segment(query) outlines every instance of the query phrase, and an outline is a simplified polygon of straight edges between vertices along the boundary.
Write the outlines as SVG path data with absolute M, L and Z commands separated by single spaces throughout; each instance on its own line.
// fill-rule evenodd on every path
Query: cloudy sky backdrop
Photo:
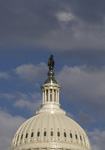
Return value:
M 55 61 L 55 69 L 56 78 L 62 89 L 60 95 L 60 101 L 62 108 L 66 110 L 68 115 L 81 125 L 87 133 L 90 139 L 92 146 L 92 150 L 104 150 L 105 136 L 105 0 L 99 0 L 86 1 L 82 0 L 33 0 L 1 0 L 0 3 L 0 149 L 5 150 L 9 150 L 13 136 L 20 125 L 27 119 L 31 117 L 35 114 L 35 110 L 38 110 L 40 106 L 42 98 L 42 94 L 40 89 L 47 77 L 48 68 L 47 65 L 48 59 L 53 53 Z

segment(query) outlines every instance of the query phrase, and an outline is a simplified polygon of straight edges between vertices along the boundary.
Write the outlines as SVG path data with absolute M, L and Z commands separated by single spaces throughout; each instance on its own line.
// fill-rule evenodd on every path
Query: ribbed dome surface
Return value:
M 18 130 L 15 135 L 12 144 L 12 148 L 15 150 L 22 149 L 23 147 L 28 149 L 28 147 L 31 148 L 35 148 L 39 147 L 38 145 L 40 145 L 40 148 L 42 147 L 46 147 L 47 148 L 52 145 L 52 147 L 55 146 L 55 141 L 57 147 L 69 149 L 73 147 L 74 149 L 74 146 L 76 150 L 90 150 L 90 146 L 88 138 L 86 134 L 82 128 L 74 121 L 62 113 L 58 113 L 54 112 L 54 113 L 49 112 L 45 112 L 45 113 L 38 114 L 35 116 L 26 121 Z

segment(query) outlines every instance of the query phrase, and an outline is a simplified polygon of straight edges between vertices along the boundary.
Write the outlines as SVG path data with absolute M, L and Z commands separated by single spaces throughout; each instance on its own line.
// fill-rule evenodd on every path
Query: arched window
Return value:
M 58 130 L 57 134 L 58 138 L 60 136 L 60 132 Z
M 23 139 L 23 133 L 21 136 L 21 139 Z
M 70 133 L 70 138 L 72 138 L 72 133 Z
M 45 130 L 44 132 L 44 136 L 48 135 L 47 134 Z
M 75 138 L 78 139 L 77 134 L 75 134 Z
M 18 134 L 17 141 L 19 140 L 19 136 Z
M 26 138 L 28 138 L 28 133 L 26 133 Z
M 64 132 L 64 137 L 66 137 L 66 132 Z
M 51 136 L 53 136 L 53 131 L 51 131 Z
M 82 138 L 80 134 L 80 139 L 82 142 Z
M 33 137 L 34 133 L 32 131 L 31 136 L 32 137 Z
M 38 130 L 37 134 L 38 138 L 40 136 L 40 132 Z

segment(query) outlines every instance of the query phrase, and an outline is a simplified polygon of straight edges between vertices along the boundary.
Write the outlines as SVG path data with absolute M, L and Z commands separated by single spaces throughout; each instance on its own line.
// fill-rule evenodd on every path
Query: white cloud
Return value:
M 42 101 L 42 97 L 41 93 L 33 93 L 29 92 L 26 94 L 27 93 L 16 92 L 14 93 L 0 93 L 0 98 L 8 101 L 15 107 L 17 107 L 26 111 L 28 110 L 29 111 L 30 109 L 30 113 L 34 113 L 35 111 L 39 109 Z
M 57 78 L 63 87 L 63 89 L 65 89 L 70 92 L 71 91 L 72 91 L 71 93 L 72 95 L 75 91 L 77 94 L 77 96 L 81 96 L 81 94 L 83 98 L 88 97 L 86 96 L 93 98 L 97 98 L 97 96 L 105 95 L 104 91 L 105 87 L 105 78 L 104 80 L 105 74 L 105 67 L 101 68 L 99 68 L 99 69 L 95 67 L 93 68 L 90 67 L 90 68 L 84 65 L 85 66 L 77 66 L 73 67 L 63 66 L 65 67 L 61 70 L 62 71 L 58 73 Z
M 4 150 L 8 150 L 10 148 L 12 141 L 13 137 L 15 133 L 19 127 L 25 120 L 26 119 L 20 116 L 15 116 L 15 117 L 5 112 L 1 111 L 0 112 L 0 149 Z
M 8 73 L 4 72 L 0 72 L 0 78 L 4 79 L 8 79 L 10 77 Z
M 84 105 L 83 107 L 85 108 L 87 107 L 86 104 L 90 104 L 90 108 L 94 109 L 94 111 L 97 107 L 100 111 L 99 113 L 103 114 L 103 113 L 105 114 L 105 78 L 105 67 L 99 68 L 94 68 L 96 67 L 91 68 L 84 65 L 85 66 L 80 66 L 70 67 L 66 66 L 57 74 L 57 78 L 59 83 L 63 88 L 62 87 L 62 92 L 71 100 L 69 101 L 75 102 L 79 104 Z
M 21 99 L 17 101 L 14 103 L 15 108 L 16 107 L 24 109 L 23 108 L 30 110 L 32 112 L 33 112 L 39 109 L 41 104 L 41 100 L 36 102 L 32 102 L 27 100 Z
M 92 150 L 104 150 L 105 148 L 105 131 L 104 130 L 94 129 L 94 131 L 88 132 L 88 136 L 89 135 L 92 146 Z
M 48 69 L 48 68 L 45 63 L 41 63 L 37 65 L 29 64 L 25 64 L 16 68 L 15 73 L 19 75 L 22 79 L 24 79 L 28 81 L 36 81 L 43 78 L 43 80 L 46 76 L 46 73 Z
M 8 150 L 10 148 L 12 141 L 13 137 L 15 133 L 19 127 L 25 120 L 26 119 L 20 116 L 13 116 L 8 113 L 1 110 L 0 111 L 0 149 L 4 150 Z M 33 114 L 36 110 L 38 110 L 41 103 L 41 94 L 39 93 L 27 93 L 27 94 L 19 92 L 15 92 L 17 93 L 0 93 L 0 97 L 6 99 L 10 101 L 12 100 L 12 105 L 13 103 L 14 107 L 16 107 L 23 110 L 24 112 L 24 110 L 28 112 Z
M 13 106 L 17 107 L 21 109 L 30 110 L 31 114 L 32 113 L 39 109 L 42 101 L 42 97 L 40 93 L 26 93 L 28 94 L 18 92 L 16 97 L 17 97 L 13 105 Z
M 70 21 L 75 18 L 73 14 L 71 13 L 63 12 L 59 12 L 58 14 L 57 12 L 57 17 L 59 21 L 63 21 L 66 22 Z
M 5 98 L 3 99 L 11 100 L 15 98 L 17 98 L 15 97 L 17 96 L 12 93 L 0 93 L 0 98 Z

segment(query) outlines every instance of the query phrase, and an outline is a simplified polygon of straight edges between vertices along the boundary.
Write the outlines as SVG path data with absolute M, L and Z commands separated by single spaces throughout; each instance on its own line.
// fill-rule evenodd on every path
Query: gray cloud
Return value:
M 104 4 L 105 4 L 104 0 L 98 1 L 99 0 L 94 1 L 96 0 L 91 1 L 93 2 L 87 1 L 86 2 L 81 0 L 79 1 L 75 1 L 78 2 L 73 4 L 76 5 L 76 9 L 72 12 L 76 13 L 77 16 L 86 22 L 90 23 L 91 24 L 95 24 L 93 25 L 98 24 L 102 24 L 104 21 L 104 17 L 105 13 Z M 80 8 L 82 7 L 82 9 Z M 80 10 L 81 9 L 81 12 Z
M 57 24 L 53 21 L 57 18 L 54 17 L 54 11 L 56 11 L 56 7 L 54 6 L 53 2 L 48 2 L 47 0 L 47 4 L 45 1 L 37 1 L 33 2 L 31 1 L 23 0 L 22 2 L 20 1 L 12 1 L 12 5 L 11 6 L 9 1 L 6 1 L 6 4 L 3 0 L 1 3 L 0 15 L 1 13 L 4 15 L 1 15 L 1 32 L 2 36 L 1 39 L 4 43 L 5 40 L 9 45 L 9 42 L 12 42 L 13 39 L 14 43 L 15 44 L 26 44 L 28 41 L 28 44 L 35 43 L 37 39 L 40 39 L 40 36 L 43 36 L 47 33 L 53 28 L 56 28 Z M 50 8 L 48 7 L 51 6 Z M 10 40 L 7 39 L 9 38 Z M 11 46 L 11 43 L 10 44 Z
M 80 112 L 77 117 L 77 121 L 78 120 L 80 124 L 85 125 L 89 124 L 95 121 L 94 120 L 90 115 L 89 117 L 89 115 L 82 112 Z
M 0 18 L 1 18 L 0 30 L 1 36 L 0 35 L 1 45 L 5 44 L 10 45 L 21 45 L 25 46 L 30 45 L 35 47 L 37 46 L 41 47 L 42 46 L 52 49 L 60 50 L 61 51 L 68 50 L 81 49 L 85 52 L 85 48 L 92 50 L 104 50 L 105 48 L 105 43 L 104 45 L 105 37 L 105 27 L 104 29 L 105 23 L 105 18 L 104 1 L 93 1 L 90 3 L 89 1 L 85 2 L 81 0 L 77 1 L 64 1 L 60 0 L 60 1 L 51 0 L 50 2 L 47 0 L 39 1 L 41 0 L 31 1 L 24 0 L 22 1 L 10 1 L 12 2 L 6 1 L 1 1 L 0 14 L 1 14 Z
M 84 65 L 85 66 L 78 66 L 70 67 L 66 66 L 57 74 L 57 78 L 59 83 L 63 88 L 62 89 L 62 95 L 66 96 L 68 104 L 72 102 L 74 105 L 76 101 L 76 106 L 78 106 L 85 112 L 91 113 L 93 115 L 91 116 L 96 116 L 98 113 L 99 118 L 96 119 L 100 119 L 104 118 L 105 112 L 105 91 L 104 93 L 105 85 L 105 67 L 98 68 L 94 67 L 88 67 Z

